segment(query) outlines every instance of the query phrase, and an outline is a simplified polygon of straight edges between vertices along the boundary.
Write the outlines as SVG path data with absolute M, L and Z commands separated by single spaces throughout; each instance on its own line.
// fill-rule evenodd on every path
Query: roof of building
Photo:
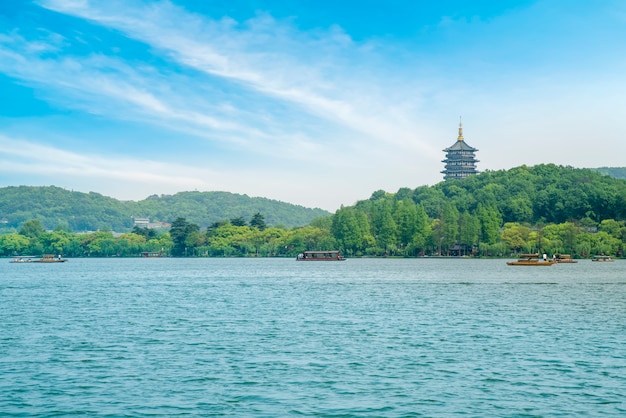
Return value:
M 459 150 L 464 151 L 478 151 L 477 149 L 472 147 L 465 142 L 465 141 L 461 139 L 462 140 L 457 140 L 457 142 L 450 147 L 442 150 L 446 152 Z

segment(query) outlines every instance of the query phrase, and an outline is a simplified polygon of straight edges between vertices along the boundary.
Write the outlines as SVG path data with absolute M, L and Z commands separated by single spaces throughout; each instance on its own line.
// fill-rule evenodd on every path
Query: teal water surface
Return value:
M 507 266 L 503 260 L 445 259 L 350 259 L 344 262 L 297 262 L 291 259 L 77 259 L 55 264 L 12 264 L 0 258 L 0 416 L 180 416 L 440 417 L 445 416 L 501 417 L 626 416 L 626 262 L 598 263 L 583 260 L 576 264 L 537 268 Z

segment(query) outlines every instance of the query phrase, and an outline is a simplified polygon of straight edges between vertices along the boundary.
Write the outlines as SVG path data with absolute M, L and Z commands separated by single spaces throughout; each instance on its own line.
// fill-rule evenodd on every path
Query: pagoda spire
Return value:
M 462 141 L 464 140 L 463 136 L 462 127 L 462 117 L 460 116 L 459 130 L 459 134 L 457 139 L 458 141 Z

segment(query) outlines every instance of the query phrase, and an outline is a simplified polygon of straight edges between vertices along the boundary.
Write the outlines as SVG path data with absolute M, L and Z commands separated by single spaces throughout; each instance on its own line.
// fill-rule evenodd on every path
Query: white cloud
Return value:
M 260 94 L 298 106 L 303 110 L 333 123 L 342 125 L 362 135 L 361 141 L 388 142 L 403 144 L 409 139 L 428 153 L 432 153 L 430 147 L 418 137 L 406 133 L 418 130 L 417 123 L 398 117 L 382 94 L 386 94 L 380 85 L 384 78 L 384 74 L 373 80 L 369 70 L 359 70 L 357 66 L 345 67 L 337 66 L 345 60 L 344 55 L 354 56 L 365 62 L 379 58 L 368 56 L 367 48 L 359 48 L 351 42 L 348 36 L 334 26 L 326 32 L 302 33 L 297 31 L 286 22 L 278 22 L 266 14 L 239 24 L 230 19 L 212 20 L 192 14 L 167 2 L 152 3 L 148 6 L 122 7 L 116 2 L 80 4 L 55 0 L 41 3 L 46 7 L 65 13 L 75 15 L 124 32 L 128 36 L 146 43 L 159 50 L 179 63 L 214 76 L 233 81 Z M 408 78 L 402 87 L 405 92 L 412 90 Z
M 72 44 L 90 47 L 88 31 L 46 30 L 37 35 L 17 30 L 0 36 L 0 71 L 37 89 L 38 94 L 61 107 L 99 115 L 113 124 L 129 120 L 152 131 L 160 129 L 171 133 L 171 152 L 196 156 L 194 141 L 209 142 L 214 148 L 206 156 L 205 165 L 194 168 L 172 163 L 157 163 L 185 174 L 167 184 L 187 190 L 192 178 L 199 189 L 229 190 L 331 209 L 369 196 L 373 190 L 420 186 L 441 180 L 442 150 L 455 140 L 458 116 L 463 114 L 468 142 L 479 149 L 480 169 L 549 162 L 579 166 L 619 165 L 625 148 L 620 136 L 624 89 L 623 65 L 583 43 L 566 44 L 572 28 L 562 27 L 543 1 L 489 20 L 452 18 L 445 27 L 431 26 L 415 44 L 392 45 L 383 40 L 357 42 L 338 26 L 302 31 L 289 20 L 278 20 L 265 13 L 243 22 L 193 14 L 169 2 L 40 0 L 42 7 L 85 20 L 96 26 L 112 29 L 116 40 L 101 49 L 72 48 Z M 168 171 L 132 159 L 125 168 L 99 163 L 102 179 L 108 170 L 142 179 L 143 172 L 156 182 Z M 543 33 L 561 37 L 546 39 L 509 28 L 526 28 L 532 22 L 551 22 L 554 28 L 542 27 Z M 138 54 L 124 55 L 126 42 L 149 47 Z M 603 63 L 599 70 L 580 64 L 584 54 Z M 314 189 L 300 186 L 312 180 L 333 187 Z M 558 59 L 576 58 L 577 69 Z M 624 49 L 613 43 L 614 56 Z M 112 152 L 101 144 L 102 155 Z M 593 137 L 594 147 L 589 148 L 588 138 Z
M 34 174 L 49 175 L 76 176 L 114 181 L 121 181 L 142 184 L 152 184 L 156 182 L 165 185 L 184 185 L 198 187 L 203 185 L 202 181 L 197 180 L 200 175 L 215 175 L 208 170 L 200 171 L 176 165 L 112 155 L 105 158 L 97 156 L 80 154 L 63 150 L 50 146 L 4 136 L 0 136 L 0 157 L 2 161 L 0 170 L 6 174 L 14 175 L 19 172 L 30 175 Z

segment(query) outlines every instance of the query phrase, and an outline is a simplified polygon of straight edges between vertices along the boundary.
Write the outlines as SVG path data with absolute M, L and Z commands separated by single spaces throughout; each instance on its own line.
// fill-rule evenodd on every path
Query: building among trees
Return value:
M 475 154 L 478 150 L 467 144 L 464 139 L 462 129 L 462 121 L 459 122 L 459 134 L 456 142 L 451 146 L 443 150 L 446 154 L 446 158 L 441 161 L 445 163 L 445 168 L 442 172 L 444 175 L 444 180 L 453 179 L 461 179 L 473 174 L 478 174 L 476 163 L 479 161 L 475 158 Z

